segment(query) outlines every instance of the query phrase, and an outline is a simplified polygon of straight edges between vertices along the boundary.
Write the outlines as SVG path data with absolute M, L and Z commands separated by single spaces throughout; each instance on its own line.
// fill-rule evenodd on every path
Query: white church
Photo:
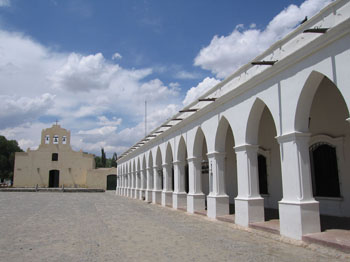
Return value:
M 236 224 L 247 227 L 258 222 L 267 222 L 272 217 L 278 221 L 280 235 L 300 240 L 304 235 L 321 231 L 321 217 L 325 215 L 332 217 L 350 217 L 350 120 L 349 116 L 350 100 L 350 0 L 337 0 L 273 45 L 267 50 L 187 106 L 128 150 L 118 159 L 117 194 L 161 204 L 176 209 L 184 209 L 190 213 L 203 213 L 212 219 L 232 215 Z

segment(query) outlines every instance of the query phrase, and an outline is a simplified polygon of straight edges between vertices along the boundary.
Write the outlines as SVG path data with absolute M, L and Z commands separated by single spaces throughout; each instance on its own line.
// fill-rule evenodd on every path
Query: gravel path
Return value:
M 155 205 L 114 195 L 113 192 L 101 193 L 54 193 L 0 192 L 0 261 L 46 261 L 158 261 L 266 261 L 273 262 L 296 261 L 300 262 L 305 261 L 346 261 L 340 257 L 329 256 L 325 253 L 277 241 L 260 233 L 249 232 L 236 229 L 228 224 L 220 222 L 214 222 L 204 217 L 192 215 Z

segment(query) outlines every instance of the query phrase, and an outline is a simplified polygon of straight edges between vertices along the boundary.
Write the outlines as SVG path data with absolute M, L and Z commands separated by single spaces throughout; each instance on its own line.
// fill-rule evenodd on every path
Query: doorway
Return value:
M 59 187 L 59 170 L 50 170 L 49 175 L 49 187 Z
M 117 182 L 117 176 L 115 175 L 108 175 L 107 178 L 107 190 L 116 190 Z

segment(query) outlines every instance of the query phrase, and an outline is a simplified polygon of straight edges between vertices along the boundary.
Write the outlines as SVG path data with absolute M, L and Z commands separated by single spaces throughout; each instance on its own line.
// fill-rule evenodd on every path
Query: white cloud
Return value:
M 149 126 L 153 128 L 156 121 L 151 121 L 151 116 L 156 112 L 165 112 L 159 115 L 158 122 L 164 121 L 169 113 L 168 106 L 180 104 L 181 100 L 178 82 L 167 85 L 157 78 L 151 78 L 153 68 L 128 69 L 106 60 L 100 53 L 85 56 L 77 53 L 70 54 L 57 52 L 41 44 L 22 33 L 0 30 L 0 98 L 2 102 L 0 106 L 0 134 L 21 142 L 24 148 L 29 146 L 33 148 L 40 143 L 41 130 L 51 126 L 55 119 L 59 119 L 60 125 L 65 128 L 71 130 L 72 138 L 71 142 L 74 149 L 94 153 L 99 152 L 101 146 L 108 150 L 120 152 L 135 142 L 143 134 L 144 110 L 144 104 L 145 98 L 148 103 Z M 126 128 L 140 130 L 126 138 L 120 133 Z
M 122 55 L 116 52 L 116 53 L 113 54 L 112 59 L 115 60 L 123 58 L 122 57 Z
M 102 126 L 104 127 L 83 131 L 79 131 L 78 134 L 83 135 L 108 135 L 116 131 L 117 129 L 117 127 L 113 126 Z
M 101 53 L 98 53 L 94 55 L 83 56 L 79 54 L 73 53 L 68 56 L 67 62 L 60 68 L 55 72 L 51 79 L 54 83 L 54 87 L 58 88 L 62 88 L 74 92 L 87 92 L 94 89 L 107 89 L 113 77 L 120 69 L 119 65 L 110 64 L 106 61 Z
M 112 120 L 110 120 L 105 116 L 100 116 L 98 117 L 99 121 L 99 125 L 105 125 L 114 126 L 118 126 L 122 123 L 122 119 L 121 118 L 113 117 L 112 116 Z
M 291 5 L 282 11 L 270 21 L 266 28 L 262 30 L 258 29 L 252 23 L 249 29 L 245 29 L 244 25 L 237 25 L 233 32 L 227 36 L 219 36 L 215 35 L 208 46 L 201 49 L 194 61 L 194 65 L 199 66 L 204 69 L 209 70 L 219 78 L 225 78 L 236 70 L 241 66 L 248 62 L 268 48 L 272 44 L 290 32 L 299 22 L 303 20 L 305 16 L 311 17 L 324 7 L 329 4 L 332 0 L 307 0 L 299 6 Z
M 5 7 L 10 6 L 10 0 L 0 0 L 0 7 Z
M 182 79 L 198 79 L 200 76 L 200 74 L 191 72 L 189 72 L 182 70 L 183 71 L 179 71 L 175 74 L 175 78 Z
M 33 98 L 27 97 L 20 97 L 14 96 L 0 95 L 0 100 L 2 101 L 0 104 L 0 122 L 1 124 L 0 129 L 2 129 L 19 125 L 32 121 L 36 121 L 53 103 L 54 95 L 46 93 L 38 97 Z
M 220 81 L 214 78 L 207 77 L 195 87 L 193 87 L 187 91 L 185 99 L 183 101 L 183 105 L 188 105 L 200 96 L 202 95 L 210 89 L 220 82 Z

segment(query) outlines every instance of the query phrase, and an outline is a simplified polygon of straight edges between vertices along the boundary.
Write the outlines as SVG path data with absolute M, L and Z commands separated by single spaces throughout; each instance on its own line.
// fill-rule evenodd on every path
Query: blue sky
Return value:
M 306 16 L 312 16 L 332 1 L 328 0 L 308 0 L 304 1 L 278 0 L 269 1 L 253 0 L 240 1 L 224 0 L 186 0 L 157 0 L 152 1 L 130 0 L 103 1 L 81 0 L 0 0 L 0 98 L 4 101 L 0 107 L 0 133 L 11 139 L 17 139 L 22 149 L 39 145 L 41 129 L 51 126 L 57 118 L 63 127 L 72 131 L 72 148 L 98 154 L 102 146 L 110 155 L 114 152 L 121 153 L 144 135 L 143 116 L 144 100 L 148 100 L 149 122 L 148 130 L 153 129 L 209 88 L 252 59 L 290 31 Z

